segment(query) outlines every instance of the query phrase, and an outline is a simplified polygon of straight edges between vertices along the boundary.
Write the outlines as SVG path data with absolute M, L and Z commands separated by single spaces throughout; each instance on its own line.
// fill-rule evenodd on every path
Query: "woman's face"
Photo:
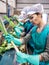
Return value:
M 41 14 L 36 15 L 38 14 L 33 14 L 31 15 L 30 16 L 30 21 L 35 25 L 39 25 L 39 24 L 41 20 Z

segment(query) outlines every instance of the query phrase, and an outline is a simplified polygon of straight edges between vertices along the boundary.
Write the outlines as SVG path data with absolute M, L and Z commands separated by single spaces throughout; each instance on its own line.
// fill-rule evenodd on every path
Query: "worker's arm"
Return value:
M 27 43 L 31 38 L 31 34 L 32 28 L 29 33 L 24 37 L 22 37 L 22 43 Z
M 22 44 L 27 43 L 31 37 L 29 32 L 25 37 L 19 38 L 21 39 L 16 38 L 10 34 L 6 35 L 4 35 L 4 37 L 7 41 L 9 44 L 12 40 L 14 43 L 14 44 L 18 45 L 18 46 Z
M 47 39 L 46 48 L 44 52 L 42 53 L 41 53 L 40 57 L 40 61 L 44 60 L 42 61 L 48 61 L 49 59 L 49 36 L 48 34 Z

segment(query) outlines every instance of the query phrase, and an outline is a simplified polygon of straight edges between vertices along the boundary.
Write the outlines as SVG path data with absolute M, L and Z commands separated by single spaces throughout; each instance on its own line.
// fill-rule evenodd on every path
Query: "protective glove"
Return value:
M 19 50 L 19 52 L 16 52 L 17 57 L 16 55 L 16 61 L 22 64 L 22 63 L 26 63 L 27 62 L 26 57 L 27 57 L 23 52 L 22 54 Z
M 14 44 L 18 45 L 18 46 L 22 44 L 22 42 L 20 41 L 21 40 L 16 38 L 10 34 L 6 35 L 4 35 L 4 38 L 8 41 L 6 42 L 11 43 L 12 40 L 14 43 Z
M 23 26 L 24 23 L 23 22 L 19 22 L 19 25 L 22 26 Z
M 17 27 L 22 33 L 24 31 L 24 27 Z
M 15 31 L 15 28 L 19 29 L 21 32 L 24 31 L 24 27 L 19 27 L 15 26 L 14 29 Z
M 17 62 L 21 63 L 25 63 L 28 62 L 34 65 L 39 65 L 39 55 L 30 55 L 20 52 L 15 53 L 17 54 Z
M 35 65 L 39 65 L 39 55 L 28 55 L 27 61 L 32 64 Z
M 19 31 L 21 30 L 17 27 L 15 27 L 14 30 L 16 34 L 16 35 L 19 39 L 21 36 L 22 31 Z

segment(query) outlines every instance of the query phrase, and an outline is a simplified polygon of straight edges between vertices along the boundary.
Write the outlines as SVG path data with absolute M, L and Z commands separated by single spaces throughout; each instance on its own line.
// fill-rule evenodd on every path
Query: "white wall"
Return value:
M 10 5 L 15 8 L 15 0 L 8 0 L 9 5 Z
M 6 13 L 6 4 L 5 4 L 0 1 L 0 13 Z

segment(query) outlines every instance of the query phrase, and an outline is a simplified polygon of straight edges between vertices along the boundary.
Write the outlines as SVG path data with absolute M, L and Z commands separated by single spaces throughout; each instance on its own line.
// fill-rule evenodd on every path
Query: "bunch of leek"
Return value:
M 19 25 L 23 26 L 23 23 L 19 21 L 18 16 L 13 16 L 13 17 L 16 21 L 17 22 L 19 23 L 18 26 L 21 26 Z
M 9 17 L 5 15 L 4 18 L 10 23 L 8 24 L 14 28 L 16 26 L 13 22 L 13 20 L 12 22 L 10 18 L 7 18 Z
M 5 35 L 9 34 L 8 33 L 4 25 L 2 20 L 0 20 L 0 28 Z M 19 52 L 18 48 L 17 48 L 13 42 L 12 40 L 11 42 L 17 52 Z
M 6 30 L 2 20 L 0 20 L 0 29 L 6 36 L 8 34 L 7 30 Z
M 13 16 L 9 18 L 11 19 L 9 20 L 13 20 L 16 21 L 17 25 L 19 22 L 18 20 L 17 22 L 18 17 Z
M 12 20 L 5 15 L 4 18 L 9 22 L 10 26 L 14 27 L 13 28 L 17 25 L 17 26 L 21 26 L 20 25 L 23 26 L 23 23 L 19 21 L 17 17 L 12 17 L 15 18 L 16 22 L 18 22 L 18 25 L 16 24 L 13 23 Z

